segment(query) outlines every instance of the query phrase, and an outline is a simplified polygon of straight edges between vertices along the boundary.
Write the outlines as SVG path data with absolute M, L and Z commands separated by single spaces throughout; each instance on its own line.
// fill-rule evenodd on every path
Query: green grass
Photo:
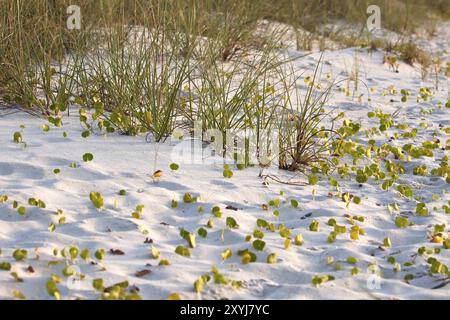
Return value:
M 301 164 L 321 161 L 326 135 L 321 125 L 323 104 L 330 90 L 316 90 L 316 75 L 305 96 L 295 91 L 297 79 L 280 67 L 287 62 L 276 59 L 274 54 L 279 44 L 279 32 L 256 33 L 259 20 L 266 19 L 287 23 L 297 29 L 297 47 L 310 49 L 313 40 L 319 40 L 322 50 L 328 38 L 347 45 L 360 45 L 385 48 L 406 62 L 432 67 L 429 56 L 407 39 L 394 44 L 370 39 L 359 34 L 343 36 L 340 31 L 322 31 L 321 26 L 341 20 L 360 26 L 365 25 L 367 4 L 377 4 L 381 7 L 383 27 L 408 35 L 417 27 L 438 19 L 448 19 L 450 6 L 447 1 L 374 1 L 324 0 L 315 2 L 283 0 L 179 0 L 79 1 L 82 15 L 82 30 L 70 30 L 66 29 L 67 9 L 70 1 L 17 0 L 0 2 L 0 97 L 8 106 L 20 106 L 30 113 L 47 117 L 52 124 L 59 126 L 64 112 L 69 112 L 73 100 L 82 107 L 81 117 L 88 131 L 99 129 L 133 135 L 150 132 L 155 141 L 164 141 L 177 127 L 192 128 L 196 121 L 200 121 L 203 130 L 216 129 L 222 134 L 222 151 L 236 153 L 235 145 L 226 143 L 226 131 L 256 130 L 255 142 L 244 136 L 240 152 L 248 153 L 250 148 L 255 148 L 258 154 L 270 146 L 264 135 L 276 129 L 281 132 L 282 152 L 279 167 L 294 168 Z M 86 110 L 94 112 L 88 122 Z

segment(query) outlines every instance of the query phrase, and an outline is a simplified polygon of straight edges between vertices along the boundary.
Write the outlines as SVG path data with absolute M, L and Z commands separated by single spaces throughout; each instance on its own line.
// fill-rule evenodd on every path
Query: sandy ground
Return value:
M 440 208 L 450 200 L 448 185 L 443 178 L 412 175 L 412 168 L 421 163 L 435 169 L 447 151 L 435 150 L 435 158 L 420 158 L 404 164 L 408 172 L 400 177 L 400 182 L 410 185 L 431 210 L 428 217 L 414 216 L 415 201 L 401 197 L 397 191 L 383 191 L 378 183 L 370 182 L 361 186 L 353 180 L 339 180 L 342 192 L 348 191 L 362 198 L 361 205 L 351 204 L 348 210 L 324 177 L 318 185 L 301 187 L 271 183 L 267 187 L 259 177 L 259 167 L 240 171 L 233 168 L 234 177 L 224 180 L 220 159 L 216 158 L 217 164 L 185 163 L 173 158 L 174 141 L 162 144 L 148 143 L 143 136 L 93 135 L 86 139 L 81 137 L 82 128 L 76 116 L 64 117 L 64 126 L 43 133 L 41 126 L 46 122 L 21 113 L 0 117 L 0 194 L 9 195 L 9 202 L 0 205 L 0 262 L 11 262 L 11 271 L 0 271 L 0 299 L 12 299 L 14 290 L 19 290 L 29 299 L 51 299 L 44 286 L 52 274 L 60 275 L 63 281 L 58 285 L 63 299 L 83 298 L 94 299 L 100 296 L 92 287 L 92 279 L 103 278 L 107 286 L 125 280 L 139 288 L 140 295 L 146 299 L 164 299 L 174 291 L 186 299 L 412 299 L 450 299 L 450 285 L 434 289 L 446 276 L 428 275 L 429 266 L 423 257 L 415 255 L 419 247 L 443 247 L 430 242 L 429 235 L 435 224 L 450 224 L 449 215 L 432 207 Z M 415 98 L 422 86 L 433 87 L 432 82 L 422 83 L 419 69 L 405 64 L 400 65 L 399 74 L 382 64 L 383 53 L 352 49 L 325 52 L 324 74 L 330 72 L 336 77 L 344 77 L 358 57 L 362 79 L 373 92 L 360 88 L 364 101 L 335 90 L 328 106 L 367 128 L 378 126 L 377 120 L 367 118 L 367 112 L 380 108 L 387 114 L 398 110 L 397 121 L 419 129 L 414 145 L 430 139 L 435 131 L 443 146 L 448 136 L 439 128 L 450 126 L 449 109 L 437 106 L 448 98 L 448 82 L 443 78 L 439 89 L 430 101 L 418 103 Z M 244 238 L 256 229 L 257 218 L 277 224 L 282 223 L 292 231 L 292 235 L 302 234 L 305 244 L 284 249 L 284 239 L 276 232 L 265 231 L 265 249 L 257 253 L 258 261 L 243 265 L 236 251 L 248 248 L 256 252 Z M 180 227 L 194 233 L 209 222 L 212 206 L 220 206 L 224 215 L 216 219 L 206 238 L 196 236 L 197 246 L 191 249 L 191 257 L 183 257 L 173 252 L 178 245 L 188 245 L 179 235 Z M 328 234 L 334 229 L 326 224 L 330 217 L 350 229 L 347 215 L 365 216 L 365 221 L 359 224 L 366 232 L 358 241 L 352 241 L 347 234 L 339 235 L 334 243 L 327 243 Z M 71 246 L 89 249 L 92 257 L 97 249 L 106 249 L 105 259 L 97 264 L 77 258 L 74 262 L 52 254 L 55 248 L 60 250 Z M 242 281 L 242 287 L 236 290 L 229 285 L 208 283 L 201 294 L 194 293 L 193 284 L 201 275 L 210 272 L 213 265 L 229 279 Z M 401 96 L 382 95 L 392 84 L 397 90 L 408 89 L 413 93 L 407 103 L 400 102 Z M 61 273 L 66 264 L 74 264 L 84 276 L 83 280 L 62 277 Z M 88 198 L 91 191 L 98 191 L 104 196 L 105 206 L 97 211 Z M 416 225 L 403 229 L 397 228 L 394 222 L 397 214 L 408 216 Z M 333 275 L 336 279 L 315 287 L 310 283 L 314 275 Z M 273 215 L 273 209 L 263 210 L 261 205 L 280 198 L 279 218 Z M 307 68 L 318 60 L 319 53 L 297 61 L 298 68 Z M 160 251 L 160 259 L 170 259 L 170 266 L 158 266 L 159 259 L 152 259 L 150 253 L 152 246 Z M 21 248 L 28 250 L 28 259 L 16 262 L 12 257 L 13 250 Z M 32 207 L 27 204 L 30 197 L 42 199 L 46 204 L 46 209 Z M 11 204 L 14 199 L 27 208 L 27 214 L 21 217 Z M 387 141 L 397 129 L 390 129 L 385 136 L 374 136 L 378 146 Z M 15 144 L 11 138 L 16 130 L 21 132 L 26 145 Z M 133 219 L 132 214 L 137 204 L 145 205 L 141 219 Z M 225 217 L 234 217 L 239 225 L 238 229 L 227 229 Z M 450 264 L 450 250 L 442 250 L 438 257 L 443 263 Z M 186 191 L 199 198 L 197 203 L 182 203 Z M 403 267 L 398 273 L 386 259 L 392 255 Z M 390 213 L 385 205 L 396 202 L 401 206 L 398 213 Z M 314 219 L 320 222 L 320 232 L 311 232 L 308 227 Z M 223 263 L 221 253 L 230 248 L 234 255 Z M 66 224 L 58 224 L 57 208 L 63 210 Z M 385 237 L 391 238 L 392 247 L 379 249 Z M 89 152 L 95 156 L 92 162 L 83 162 L 82 155 Z M 276 264 L 268 264 L 265 257 L 276 252 Z M 161 178 L 154 180 L 150 176 L 157 169 L 164 170 Z M 170 171 L 169 166 L 173 162 L 180 163 L 179 171 Z M 16 282 L 10 274 L 14 270 L 24 282 Z M 374 275 L 368 266 L 375 263 L 380 273 Z M 370 140 L 361 132 L 357 137 L 363 144 Z M 140 278 L 135 273 L 145 269 L 152 272 Z M 109 249 L 120 249 L 125 255 L 112 255 Z M 405 274 L 414 274 L 414 279 L 408 283 L 404 281 Z M 289 205 L 292 198 L 299 202 L 298 209 Z M 349 256 L 357 258 L 356 266 L 347 262 Z M 403 139 L 389 142 L 401 146 L 407 142 Z M 360 273 L 352 276 L 351 269 L 357 266 Z M 48 228 L 53 221 L 57 228 L 52 233 Z M 172 200 L 178 200 L 178 208 L 171 208 Z M 128 192 L 126 196 L 117 195 L 122 188 Z M 419 127 L 419 122 L 428 122 L 428 128 Z M 434 111 L 430 114 L 420 114 L 421 109 Z M 78 163 L 78 168 L 69 168 L 72 162 Z M 61 169 L 60 175 L 52 173 L 55 168 Z M 335 270 L 336 261 L 343 269 Z M 411 266 L 404 266 L 404 262 L 413 262 Z M 34 256 L 38 247 L 39 259 Z M 285 177 L 290 175 L 272 171 Z M 225 209 L 229 205 L 238 210 Z M 327 263 L 331 256 L 335 263 Z

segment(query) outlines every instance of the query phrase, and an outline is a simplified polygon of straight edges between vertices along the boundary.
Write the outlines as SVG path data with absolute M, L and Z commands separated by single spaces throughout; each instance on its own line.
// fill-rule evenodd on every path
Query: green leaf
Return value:
M 408 282 L 414 279 L 414 275 L 412 274 L 407 274 L 404 276 L 404 280 L 407 282 Z
M 49 232 L 54 232 L 56 230 L 56 226 L 53 222 L 49 224 L 48 228 L 47 228 Z
M 186 203 L 190 203 L 195 202 L 195 197 L 194 199 L 190 193 L 185 193 L 183 197 L 183 201 Z
M 415 209 L 416 214 L 419 216 L 427 216 L 429 215 L 429 211 L 425 203 L 418 203 Z
M 260 230 L 254 230 L 253 235 L 256 238 L 260 239 L 264 238 L 264 232 L 263 232 Z
M 8 201 L 8 196 L 6 195 L 1 195 L 0 198 L 0 203 L 4 203 Z
M 320 228 L 319 222 L 315 220 L 313 220 L 309 227 L 309 230 L 314 232 L 318 232 Z
M 24 300 L 26 299 L 26 297 L 21 291 L 17 290 L 13 290 L 13 297 L 17 299 Z
M 450 238 L 447 238 L 447 239 L 443 241 L 443 247 L 446 249 L 450 249 Z
M 238 229 L 239 227 L 239 226 L 234 218 L 230 217 L 227 217 L 226 220 L 226 226 L 230 228 L 231 229 Z
M 200 293 L 202 291 L 204 283 L 202 279 L 199 279 L 194 282 L 194 290 L 196 293 Z
M 397 216 L 395 220 L 395 225 L 399 228 L 405 228 L 409 226 L 409 221 L 407 217 Z
M 242 264 L 249 264 L 251 262 L 252 258 L 250 254 L 249 253 L 245 253 L 242 257 L 242 261 L 241 259 Z
M 300 246 L 301 246 L 305 243 L 304 242 L 303 238 L 301 234 L 297 234 L 294 240 L 295 245 Z
M 98 278 L 93 280 L 92 285 L 94 289 L 100 292 L 104 292 L 105 287 L 104 286 L 104 280 L 100 278 Z
M 14 251 L 12 257 L 17 261 L 22 261 L 26 259 L 27 257 L 27 251 L 24 249 L 18 249 Z
M 274 200 L 270 200 L 269 203 L 270 206 L 278 208 L 280 207 L 280 200 L 278 199 L 272 199 Z
M 261 228 L 267 228 L 268 224 L 267 221 L 266 221 L 262 219 L 257 219 L 257 226 Z
M 11 264 L 7 262 L 0 262 L 0 270 L 9 271 L 11 270 Z
M 261 251 L 263 250 L 266 244 L 264 241 L 258 239 L 253 242 L 253 246 L 256 250 Z
M 308 177 L 308 181 L 310 185 L 315 185 L 317 184 L 319 180 L 318 176 L 314 175 L 309 175 Z
M 297 200 L 293 199 L 291 201 L 291 207 L 296 208 L 297 208 L 299 204 Z
M 358 259 L 352 256 L 349 256 L 347 259 L 347 263 L 354 264 L 356 264 L 358 261 Z
M 74 169 L 78 167 L 77 163 L 73 162 L 72 162 L 69 167 Z
M 356 204 L 360 204 L 361 202 L 361 198 L 357 196 L 356 195 L 353 199 L 353 202 Z
M 169 166 L 172 171 L 177 171 L 179 169 L 179 165 L 175 163 L 171 163 L 170 166 Z
M 83 161 L 86 162 L 92 161 L 94 158 L 94 156 L 90 153 L 85 153 L 83 156 Z
M 181 300 L 181 296 L 177 293 L 174 293 L 170 294 L 167 298 L 167 300 Z
M 199 236 L 203 237 L 201 238 L 206 238 L 208 233 L 206 229 L 202 227 L 198 229 L 198 232 Z
M 318 286 L 326 282 L 331 281 L 335 279 L 334 276 L 330 275 L 322 276 L 317 276 L 317 275 L 312 278 L 312 283 L 314 286 Z
M 215 217 L 220 218 L 221 218 L 222 214 L 220 207 L 216 206 L 215 205 L 212 209 L 212 213 Z
M 388 237 L 384 239 L 383 242 L 383 246 L 387 247 L 391 247 L 392 245 L 391 239 Z
M 231 249 L 227 249 L 222 253 L 222 257 L 223 261 L 227 260 L 227 259 L 231 258 L 232 254 L 232 250 Z
M 70 257 L 72 260 L 76 259 L 79 253 L 79 249 L 76 247 L 73 246 L 69 248 L 69 253 Z
M 281 228 L 279 232 L 281 237 L 284 238 L 288 238 L 290 236 L 291 232 L 291 230 L 287 228 L 283 227 L 284 228 Z
M 81 251 L 80 256 L 84 261 L 86 261 L 90 258 L 89 257 L 90 254 L 88 249 L 85 249 Z
M 403 196 L 411 198 L 413 195 L 413 191 L 409 186 L 405 185 L 400 185 L 396 187 L 398 188 L 397 189 Z
M 161 259 L 159 263 L 160 266 L 168 266 L 170 265 L 170 261 L 166 259 Z
M 20 215 L 24 216 L 26 213 L 26 208 L 22 206 L 17 209 L 19 210 L 17 210 Z
M 232 178 L 233 174 L 234 173 L 230 170 L 225 170 L 224 169 L 223 174 L 224 177 L 230 179 L 228 178 Z
M 160 257 L 160 253 L 159 250 L 158 250 L 153 246 L 152 245 L 150 254 L 153 259 L 158 259 Z
M 348 231 L 347 230 L 346 226 L 341 226 L 336 224 L 334 227 L 334 232 L 336 232 L 338 234 L 344 234 Z
M 185 238 L 191 248 L 195 248 L 196 246 L 196 239 L 195 234 L 190 233 L 185 237 L 187 238 Z
M 15 132 L 13 136 L 13 141 L 18 144 L 23 142 L 23 140 L 22 136 L 20 132 Z
M 103 207 L 104 203 L 104 201 L 102 195 L 98 192 L 90 192 L 90 196 L 89 196 L 91 201 L 95 208 L 100 209 Z
M 176 247 L 175 252 L 176 253 L 182 256 L 186 257 L 190 257 L 191 255 L 190 250 L 187 248 L 181 245 L 180 245 Z
M 336 241 L 337 233 L 333 231 L 332 233 L 331 231 L 327 239 L 328 243 L 334 243 Z
M 99 249 L 97 250 L 96 250 L 95 254 L 95 258 L 101 261 L 102 260 L 104 259 L 106 253 L 104 249 Z
M 276 263 L 276 254 L 274 253 L 272 253 L 268 255 L 267 258 L 267 263 L 272 264 Z
M 46 288 L 49 295 L 54 297 L 58 300 L 62 299 L 61 298 L 61 295 L 59 290 L 58 290 L 56 282 L 52 279 L 46 283 Z
M 75 275 L 76 273 L 73 267 L 69 265 L 70 266 L 67 266 L 62 270 L 62 274 L 67 277 L 69 277 Z

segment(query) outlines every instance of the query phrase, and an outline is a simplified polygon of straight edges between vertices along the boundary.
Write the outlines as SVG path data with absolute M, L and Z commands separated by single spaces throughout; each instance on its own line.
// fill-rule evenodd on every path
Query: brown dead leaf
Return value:
M 113 255 L 123 255 L 125 254 L 122 250 L 116 249 L 110 249 L 110 253 Z
M 151 270 L 147 269 L 146 269 L 136 272 L 135 276 L 138 277 L 143 277 L 151 273 Z

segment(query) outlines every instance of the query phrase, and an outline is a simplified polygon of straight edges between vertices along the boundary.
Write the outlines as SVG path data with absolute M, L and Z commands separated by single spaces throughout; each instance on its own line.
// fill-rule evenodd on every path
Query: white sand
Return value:
M 44 286 L 52 274 L 60 275 L 65 263 L 61 256 L 53 257 L 53 249 L 72 246 L 90 249 L 92 257 L 95 250 L 103 248 L 108 252 L 100 266 L 76 260 L 85 279 L 72 286 L 65 279 L 58 286 L 64 299 L 81 298 L 93 299 L 100 296 L 92 287 L 92 278 L 103 278 L 107 285 L 126 280 L 139 287 L 141 296 L 146 299 L 164 299 L 173 292 L 179 292 L 182 298 L 203 299 L 230 298 L 243 299 L 446 299 L 450 298 L 450 285 L 432 290 L 445 276 L 428 275 L 429 266 L 422 257 L 412 258 L 420 246 L 443 247 L 430 242 L 428 235 L 435 224 L 450 224 L 450 217 L 440 210 L 432 211 L 434 205 L 439 208 L 449 200 L 449 187 L 443 178 L 414 176 L 411 169 L 422 162 L 430 169 L 438 166 L 438 160 L 449 151 L 436 150 L 434 158 L 421 158 L 405 164 L 408 174 L 400 176 L 400 182 L 412 185 L 416 195 L 423 197 L 430 211 L 430 217 L 418 217 L 413 214 L 416 202 L 401 197 L 395 190 L 383 191 L 378 183 L 370 182 L 361 187 L 353 180 L 339 181 L 342 190 L 362 197 L 362 205 L 351 204 L 349 211 L 338 197 L 329 197 L 329 192 L 335 192 L 324 177 L 319 183 L 314 201 L 311 188 L 272 183 L 267 188 L 258 177 L 259 169 L 234 170 L 233 179 L 223 179 L 221 165 L 182 164 L 177 172 L 171 172 L 167 166 L 174 161 L 171 157 L 174 143 L 159 144 L 146 143 L 144 137 L 90 135 L 86 140 L 81 137 L 82 129 L 76 116 L 64 117 L 64 127 L 44 133 L 40 127 L 46 121 L 19 113 L 0 118 L 0 194 L 6 194 L 11 199 L 5 204 L 0 204 L 0 262 L 11 262 L 13 270 L 23 279 L 22 283 L 15 282 L 8 271 L 0 271 L 0 299 L 11 299 L 13 290 L 19 290 L 29 299 L 51 299 Z M 433 83 L 421 84 L 419 70 L 402 63 L 399 74 L 392 72 L 382 62 L 383 54 L 379 52 L 368 54 L 362 51 L 358 55 L 361 65 L 361 77 L 377 91 L 371 94 L 372 104 L 368 106 L 366 93 L 362 104 L 336 90 L 327 108 L 337 108 L 355 122 L 361 121 L 363 128 L 378 126 L 376 119 L 367 119 L 367 112 L 379 107 L 387 114 L 401 107 L 397 121 L 419 129 L 415 145 L 431 138 L 434 131 L 444 147 L 447 136 L 438 127 L 450 125 L 449 109 L 437 108 L 437 102 L 446 103 L 449 83 L 443 78 L 440 89 L 431 101 L 418 104 L 415 99 L 420 87 Z M 253 233 L 258 217 L 292 229 L 292 236 L 302 233 L 305 244 L 284 249 L 284 241 L 278 233 L 265 232 L 266 248 L 258 254 L 258 262 L 244 265 L 236 251 L 251 247 L 244 237 Z M 186 243 L 179 235 L 179 227 L 194 233 L 212 217 L 211 208 L 216 205 L 222 207 L 223 215 L 208 232 L 206 240 L 197 235 L 197 247 L 192 249 L 190 259 L 174 254 L 175 246 Z M 325 225 L 329 218 L 335 218 L 338 224 L 350 227 L 345 214 L 365 216 L 365 223 L 359 223 L 366 233 L 359 241 L 352 241 L 348 234 L 340 235 L 335 243 L 329 244 L 326 237 L 333 228 Z M 243 281 L 241 290 L 209 283 L 201 294 L 194 293 L 193 282 L 203 274 L 210 272 L 214 265 L 228 278 Z M 346 69 L 351 69 L 355 52 L 354 48 L 326 53 L 324 71 L 343 77 Z M 400 230 L 394 225 L 395 216 L 387 211 L 386 204 L 399 202 L 401 213 L 406 214 L 415 226 Z M 367 268 L 369 263 L 377 263 L 383 274 L 378 289 L 369 289 L 367 282 L 371 275 Z M 281 206 L 279 219 L 260 206 L 275 198 L 287 201 L 287 206 Z M 412 95 L 407 103 L 400 102 L 400 96 L 381 95 L 391 84 L 397 89 L 409 89 Z M 163 258 L 170 260 L 171 266 L 158 266 L 158 261 L 150 258 L 150 245 L 143 242 L 148 236 Z M 99 211 L 94 209 L 89 199 L 89 191 L 99 191 L 105 199 L 105 207 Z M 415 261 L 414 265 L 395 273 L 385 258 L 391 255 L 399 262 Z M 311 286 L 311 278 L 315 275 L 332 274 L 337 278 L 318 287 Z M 27 261 L 17 262 L 10 255 L 17 248 L 28 249 Z M 349 255 L 358 258 L 359 275 L 353 276 L 349 273 L 353 266 L 345 262 Z M 47 205 L 46 209 L 32 208 L 27 203 L 29 197 L 41 198 Z M 198 204 L 184 204 L 182 199 L 185 192 L 201 197 Z M 142 220 L 132 219 L 131 214 L 137 204 L 145 204 Z M 27 207 L 27 215 L 21 216 L 11 206 L 12 199 Z M 230 230 L 224 225 L 227 216 L 235 217 L 240 229 Z M 12 136 L 15 131 L 21 131 L 27 147 L 13 143 Z M 343 269 L 338 271 L 326 263 L 329 256 L 342 263 Z M 393 246 L 382 251 L 378 247 L 386 236 L 391 238 Z M 439 260 L 450 266 L 450 250 L 442 250 Z M 308 226 L 314 218 L 320 222 L 320 232 L 310 232 Z M 57 209 L 63 209 L 67 221 L 65 225 L 58 225 Z M 320 56 L 316 54 L 298 62 L 299 66 L 307 66 Z M 229 247 L 234 256 L 222 263 L 221 253 Z M 266 256 L 273 252 L 277 254 L 277 264 L 266 264 Z M 160 181 L 154 181 L 149 177 L 157 169 L 164 170 Z M 92 162 L 84 163 L 81 156 L 88 151 L 95 156 Z M 138 278 L 135 272 L 150 268 L 151 274 Z M 121 249 L 126 255 L 118 256 L 109 254 L 109 249 Z M 299 200 L 299 209 L 290 208 L 290 199 Z M 416 277 L 408 284 L 402 278 L 409 273 Z M 376 136 L 378 146 L 387 141 L 385 136 Z M 435 111 L 430 115 L 420 115 L 421 108 Z M 172 199 L 180 201 L 177 209 L 170 208 Z M 56 231 L 47 231 L 50 222 L 56 222 Z M 127 190 L 128 196 L 116 195 L 121 188 Z M 33 251 L 39 247 L 40 259 L 36 261 Z M 419 128 L 419 122 L 428 122 L 428 129 Z M 224 209 L 228 204 L 237 207 L 238 211 Z M 391 142 L 402 147 L 405 139 Z M 68 167 L 74 161 L 80 166 L 75 169 Z M 198 206 L 204 206 L 204 214 L 198 214 Z M 62 262 L 58 265 L 48 265 L 50 260 Z M 53 174 L 55 168 L 61 168 L 61 175 Z M 358 138 L 367 143 L 367 138 L 361 133 Z M 35 269 L 34 273 L 26 272 L 29 265 Z M 433 194 L 441 195 L 438 201 L 432 199 Z M 398 130 L 389 130 L 388 137 Z M 148 230 L 148 235 L 142 233 L 143 228 Z M 63 139 L 63 131 L 69 134 Z

